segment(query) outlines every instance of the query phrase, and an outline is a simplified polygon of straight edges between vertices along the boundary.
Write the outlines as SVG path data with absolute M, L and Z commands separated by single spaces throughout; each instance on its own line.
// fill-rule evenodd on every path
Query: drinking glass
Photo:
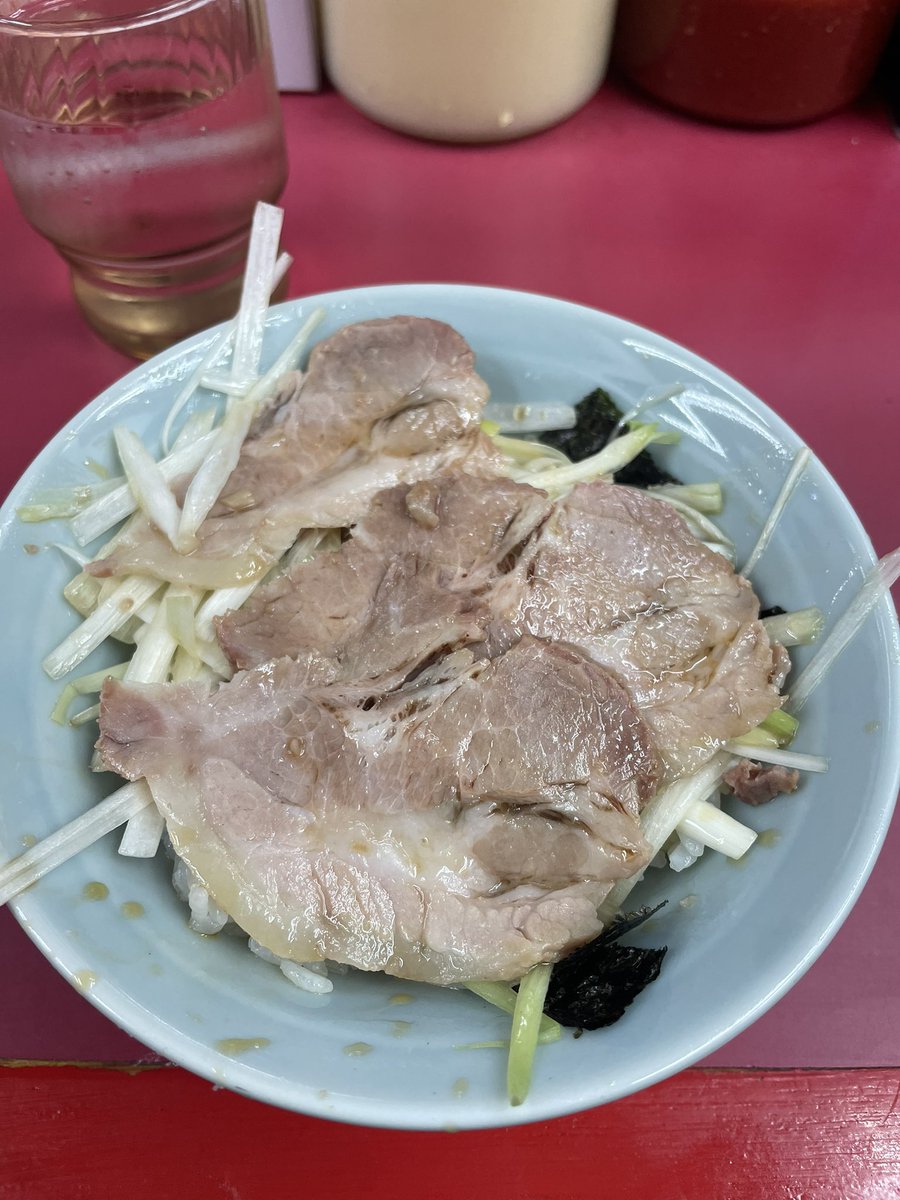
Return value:
M 53 244 L 69 265 L 75 299 L 90 324 L 111 344 L 137 357 L 146 357 L 189 334 L 235 313 L 255 201 L 277 202 L 286 181 L 286 153 L 263 0 L 179 0 L 153 8 L 136 0 L 0 0 L 0 153 L 19 205 L 30 224 Z

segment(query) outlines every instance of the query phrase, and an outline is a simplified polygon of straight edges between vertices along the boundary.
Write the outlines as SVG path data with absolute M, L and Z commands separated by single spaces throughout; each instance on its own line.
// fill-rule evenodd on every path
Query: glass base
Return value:
M 247 230 L 224 243 L 164 259 L 103 261 L 61 251 L 69 264 L 74 297 L 86 321 L 110 345 L 137 359 L 146 359 L 189 336 L 234 316 L 239 305 L 249 234 Z M 275 302 L 287 296 L 287 276 L 272 295 Z

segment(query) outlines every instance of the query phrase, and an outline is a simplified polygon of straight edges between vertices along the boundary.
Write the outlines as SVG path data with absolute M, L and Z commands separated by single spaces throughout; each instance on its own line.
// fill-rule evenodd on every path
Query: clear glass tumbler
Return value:
M 0 154 L 22 211 L 32 226 L 53 243 L 70 267 L 74 295 L 87 320 L 107 342 L 137 357 L 147 357 L 185 336 L 235 313 L 255 201 L 277 202 L 287 178 L 286 153 L 263 0 L 183 0 L 144 10 L 137 0 L 0 0 Z

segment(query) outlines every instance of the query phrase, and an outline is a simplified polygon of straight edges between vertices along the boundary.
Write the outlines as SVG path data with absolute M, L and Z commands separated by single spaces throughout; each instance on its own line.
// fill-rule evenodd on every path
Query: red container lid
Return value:
M 627 0 L 620 6 L 612 59 L 620 71 L 652 96 L 698 116 L 726 122 L 755 125 L 777 125 L 804 122 L 824 115 L 854 100 L 870 82 L 900 6 L 897 0 Z

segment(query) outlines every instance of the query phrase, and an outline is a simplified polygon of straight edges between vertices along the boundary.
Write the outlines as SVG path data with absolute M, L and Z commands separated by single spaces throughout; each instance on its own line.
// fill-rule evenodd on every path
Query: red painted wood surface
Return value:
M 380 1131 L 329 1123 L 268 1108 L 208 1084 L 175 1068 L 112 1069 L 64 1066 L 0 1067 L 0 1196 L 5 1200 L 153 1200 L 184 1195 L 191 1200 L 282 1200 L 289 1197 L 335 1200 L 419 1198 L 423 1200 L 568 1200 L 569 1196 L 619 1200 L 887 1200 L 900 1194 L 900 1069 L 788 1072 L 692 1070 L 628 1099 L 573 1117 L 519 1128 L 452 1135 Z
M 284 103 L 292 172 L 285 198 L 285 246 L 295 255 L 290 294 L 392 281 L 455 280 L 545 292 L 603 308 L 661 331 L 720 365 L 765 398 L 807 439 L 844 488 L 882 553 L 898 541 L 896 464 L 900 409 L 900 149 L 879 106 L 866 103 L 812 127 L 761 134 L 698 125 L 608 87 L 571 121 L 537 138 L 498 147 L 436 146 L 400 137 L 366 122 L 332 94 L 288 97 Z M 369 1131 L 309 1120 L 252 1103 L 169 1067 L 130 1074 L 108 1069 L 0 1066 L 0 1200 L 282 1197 L 452 1200 L 613 1200 L 880 1200 L 900 1196 L 900 960 L 890 934 L 900 902 L 900 827 L 894 827 L 871 882 L 843 930 L 811 972 L 774 1010 L 714 1057 L 722 1065 L 822 1066 L 819 1071 L 693 1071 L 618 1104 L 548 1124 L 453 1137 Z M 55 429 L 132 364 L 94 338 L 74 309 L 62 260 L 26 227 L 0 175 L 0 363 L 4 396 L 19 402 L 0 442 L 0 491 L 4 492 Z M 6 913 L 0 913 L 0 1058 L 134 1060 L 144 1049 L 95 1012 L 53 971 Z

